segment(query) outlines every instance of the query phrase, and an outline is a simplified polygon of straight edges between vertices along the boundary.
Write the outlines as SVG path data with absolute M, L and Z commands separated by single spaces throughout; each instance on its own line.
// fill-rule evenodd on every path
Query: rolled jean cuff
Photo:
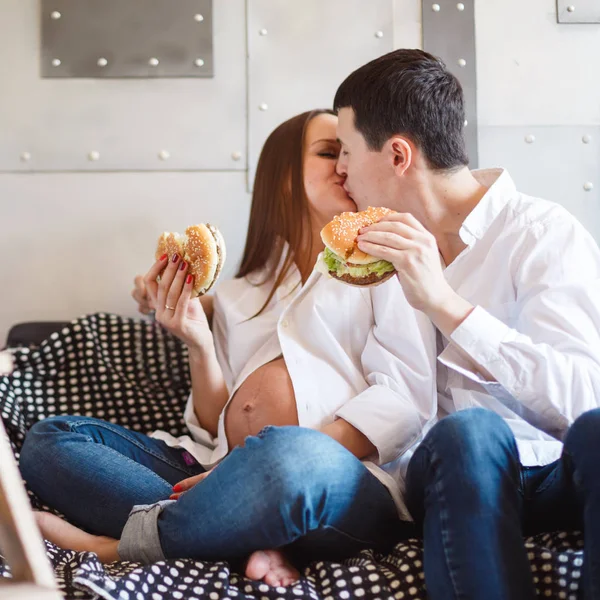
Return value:
M 118 547 L 118 553 L 122 561 L 139 562 L 145 564 L 152 564 L 165 559 L 160 542 L 157 523 L 158 517 L 166 505 L 173 504 L 176 500 L 165 500 L 152 504 L 134 506 L 124 527 Z

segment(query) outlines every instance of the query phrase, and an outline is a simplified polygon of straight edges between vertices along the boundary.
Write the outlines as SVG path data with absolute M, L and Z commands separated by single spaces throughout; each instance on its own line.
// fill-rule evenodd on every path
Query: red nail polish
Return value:
M 177 493 L 182 491 L 182 487 L 178 484 L 172 487 L 173 491 Z
M 190 274 L 189 273 L 186 279 L 186 283 L 188 284 L 191 284 L 193 279 L 193 276 Z
M 168 255 L 167 254 L 163 254 L 159 259 L 159 261 L 164 261 L 167 257 Z
M 179 256 L 178 254 L 174 254 L 173 259 L 172 257 L 172 262 L 175 263 L 179 260 Z
M 184 271 L 187 267 L 187 262 L 183 261 L 180 266 L 180 270 Z

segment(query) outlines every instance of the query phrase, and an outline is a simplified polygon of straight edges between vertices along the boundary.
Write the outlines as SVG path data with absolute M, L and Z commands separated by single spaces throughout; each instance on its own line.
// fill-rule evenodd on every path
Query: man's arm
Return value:
M 398 244 L 378 245 L 376 236 L 368 235 L 373 243 L 359 244 L 363 250 L 394 263 L 403 287 L 413 306 L 417 304 L 450 341 L 451 345 L 439 360 L 484 387 L 488 393 L 536 427 L 559 439 L 580 414 L 598 406 L 600 395 L 600 251 L 588 232 L 575 220 L 566 216 L 561 220 L 556 217 L 549 223 L 535 223 L 527 230 L 518 273 L 515 277 L 518 318 L 513 329 L 480 307 L 474 307 L 454 292 L 443 276 L 436 247 L 431 242 L 431 235 L 415 228 L 415 234 L 406 233 L 405 226 L 410 226 L 415 217 L 406 218 L 398 229 Z

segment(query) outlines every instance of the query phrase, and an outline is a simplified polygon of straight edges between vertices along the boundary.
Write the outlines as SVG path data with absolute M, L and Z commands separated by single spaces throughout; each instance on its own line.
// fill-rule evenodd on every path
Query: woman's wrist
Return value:
M 214 344 L 214 337 L 210 333 L 199 340 L 195 340 L 187 344 L 189 356 L 191 360 L 198 360 L 203 361 L 215 351 Z

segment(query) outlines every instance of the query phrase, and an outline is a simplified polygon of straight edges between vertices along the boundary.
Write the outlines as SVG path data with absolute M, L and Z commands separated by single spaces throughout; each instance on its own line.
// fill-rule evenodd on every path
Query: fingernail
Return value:
M 177 500 L 178 496 L 176 495 L 172 495 L 168 498 L 171 500 Z
M 179 260 L 179 256 L 178 254 L 174 254 L 173 259 L 172 257 L 172 262 L 175 263 Z
M 174 492 L 181 492 L 183 488 L 178 484 L 177 484 L 172 488 Z
M 180 270 L 184 271 L 187 267 L 187 262 L 185 261 L 183 261 L 180 266 Z
M 163 254 L 159 259 L 159 261 L 164 261 L 167 257 L 168 255 L 167 254 Z
M 191 284 L 193 279 L 193 276 L 190 274 L 189 273 L 186 279 L 186 284 Z

